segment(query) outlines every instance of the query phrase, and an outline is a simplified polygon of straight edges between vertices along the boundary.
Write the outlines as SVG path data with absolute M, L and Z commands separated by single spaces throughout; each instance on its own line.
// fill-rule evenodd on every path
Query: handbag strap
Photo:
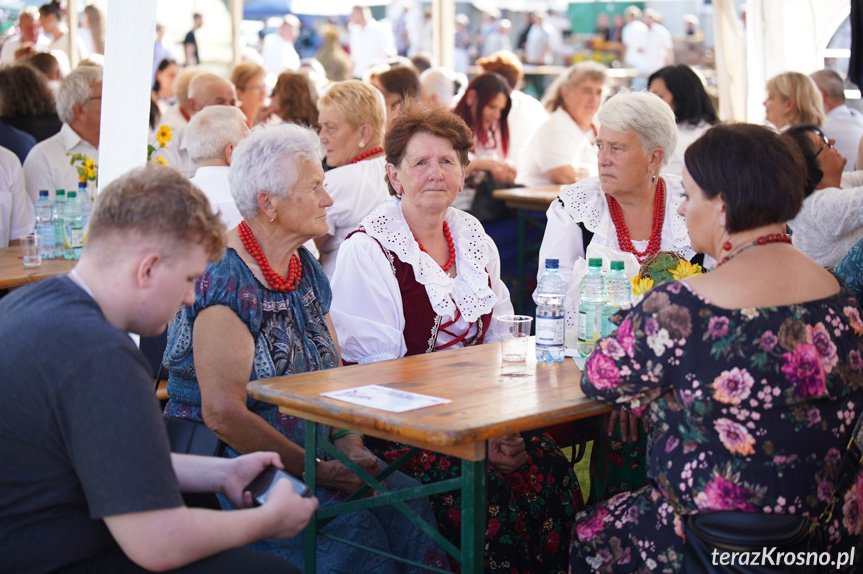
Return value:
M 834 508 L 842 493 L 851 482 L 855 481 L 863 459 L 863 413 L 857 419 L 857 420 L 845 453 L 840 462 L 836 480 L 831 498 L 818 520 L 819 524 L 827 524 L 832 518 Z

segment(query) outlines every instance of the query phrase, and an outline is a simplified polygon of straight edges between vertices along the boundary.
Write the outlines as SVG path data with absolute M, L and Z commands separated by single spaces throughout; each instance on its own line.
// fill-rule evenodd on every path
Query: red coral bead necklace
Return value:
M 652 226 L 647 248 L 644 252 L 637 251 L 634 247 L 619 204 L 616 199 L 611 196 L 607 196 L 611 217 L 617 233 L 619 247 L 624 251 L 632 253 L 640 263 L 658 252 L 660 248 L 662 230 L 665 212 L 665 187 L 663 179 L 659 178 L 656 189 Z
M 298 256 L 294 254 L 290 257 L 288 276 L 286 278 L 277 273 L 270 265 L 252 231 L 245 221 L 241 221 L 238 227 L 239 236 L 244 247 L 258 264 L 264 277 L 271 288 L 281 292 L 294 291 L 299 284 L 302 274 L 302 265 Z
M 759 237 L 752 242 L 743 246 L 733 253 L 731 253 L 723 258 L 716 264 L 715 268 L 717 268 L 735 257 L 741 253 L 752 247 L 770 244 L 773 243 L 786 243 L 791 244 L 792 242 L 791 236 L 785 233 L 778 233 L 776 234 L 770 234 Z M 731 249 L 731 244 L 727 240 L 722 247 L 727 251 Z
M 353 164 L 357 163 L 371 156 L 376 155 L 384 151 L 384 147 L 376 147 L 366 151 L 362 153 L 358 156 L 353 159 L 350 163 Z
M 445 220 L 443 223 L 443 232 L 448 244 L 449 250 L 449 258 L 445 264 L 440 266 L 445 273 L 451 269 L 455 262 L 455 252 L 454 243 L 449 228 L 448 224 Z M 422 252 L 428 253 L 422 244 L 414 237 L 419 247 Z

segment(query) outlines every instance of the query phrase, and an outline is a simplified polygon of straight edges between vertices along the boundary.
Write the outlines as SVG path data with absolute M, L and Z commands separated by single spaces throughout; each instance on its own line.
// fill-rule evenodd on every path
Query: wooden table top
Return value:
M 494 190 L 493 197 L 497 199 L 504 200 L 507 206 L 511 208 L 532 210 L 539 211 L 546 211 L 551 203 L 559 196 L 561 186 L 557 185 L 552 186 L 538 187 L 526 187 Z
M 485 455 L 485 440 L 511 432 L 530 430 L 611 411 L 611 406 L 586 397 L 580 389 L 581 372 L 571 357 L 558 364 L 537 363 L 532 338 L 526 362 L 502 362 L 500 343 L 430 353 L 375 363 L 287 376 L 250 382 L 247 389 L 251 397 L 280 406 L 282 412 L 318 422 L 345 427 L 372 435 L 450 454 L 469 460 L 481 460 Z M 372 384 L 450 399 L 451 403 L 400 413 L 391 413 L 320 396 L 322 392 L 334 391 Z
M 53 276 L 69 272 L 75 266 L 76 260 L 54 259 L 44 259 L 39 267 L 28 268 L 23 266 L 23 257 L 20 246 L 14 246 L 0 249 L 0 289 L 10 289 L 23 286 Z

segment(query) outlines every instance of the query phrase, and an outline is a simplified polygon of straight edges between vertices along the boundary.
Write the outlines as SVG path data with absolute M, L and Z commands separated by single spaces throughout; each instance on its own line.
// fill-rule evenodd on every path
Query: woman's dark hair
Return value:
M 385 134 L 384 145 L 387 163 L 398 166 L 405 155 L 407 146 L 414 135 L 418 133 L 426 133 L 449 140 L 457 154 L 461 165 L 465 167 L 469 164 L 468 152 L 474 146 L 471 130 L 462 119 L 443 107 L 424 103 L 418 100 L 406 100 L 399 108 L 397 113 L 390 121 Z M 395 196 L 396 193 L 387 176 L 387 184 L 390 194 Z
M 402 65 L 395 66 L 377 75 L 377 79 L 384 88 L 389 92 L 399 95 L 399 103 L 403 102 L 407 99 L 419 98 L 421 90 L 420 77 L 416 69 L 410 66 Z
M 64 13 L 59 0 L 53 0 L 52 2 L 42 5 L 39 9 L 40 16 L 44 18 L 44 17 L 48 15 L 52 15 L 56 16 L 58 20 L 62 20 Z
M 727 232 L 737 233 L 776 223 L 783 223 L 794 218 L 802 206 L 807 176 L 801 151 L 790 139 L 766 127 L 741 123 L 714 126 L 687 148 L 684 157 L 686 170 L 710 200 L 720 195 L 725 203 Z
M 0 109 L 0 116 L 7 117 L 32 117 L 57 113 L 54 96 L 47 84 L 47 80 L 36 70 L 26 65 L 16 65 L 8 67 L 0 68 L 0 99 L 2 99 L 2 109 Z
M 304 74 L 295 72 L 284 72 L 279 75 L 271 97 L 278 102 L 278 115 L 284 122 L 291 122 L 310 127 L 316 130 L 320 129 L 318 121 L 318 110 L 315 103 L 318 99 L 315 87 L 309 77 Z
M 149 127 L 154 131 L 161 120 L 161 112 L 159 108 L 158 101 L 156 97 L 154 92 L 151 92 L 150 108 L 149 113 Z
M 509 139 L 507 119 L 511 106 L 510 89 L 509 85 L 503 77 L 495 73 L 484 73 L 470 81 L 461 99 L 453 110 L 455 114 L 462 118 L 471 130 L 480 144 L 486 144 L 488 140 L 488 133 L 482 129 L 482 111 L 499 93 L 505 94 L 507 101 L 499 120 L 504 156 L 506 156 L 509 145 Z M 472 89 L 475 93 L 477 98 L 476 102 L 475 113 L 471 111 L 471 107 L 467 102 L 468 94 Z
M 165 70 L 171 65 L 177 65 L 177 63 L 174 59 L 168 58 L 163 58 L 160 62 L 157 68 L 157 73 Z M 161 87 L 157 75 L 153 84 L 152 91 L 157 94 L 160 90 Z
M 811 195 L 824 176 L 824 172 L 820 168 L 815 154 L 819 152 L 814 149 L 811 140 L 807 137 L 807 133 L 813 133 L 824 140 L 825 136 L 819 127 L 813 124 L 797 124 L 787 129 L 784 134 L 795 142 L 799 149 L 803 157 L 807 173 L 807 181 L 805 189 L 805 197 Z
M 714 126 L 718 121 L 713 103 L 706 91 L 700 77 L 689 67 L 683 64 L 664 67 L 650 75 L 648 82 L 648 86 L 657 78 L 662 79 L 672 96 L 674 113 L 678 124 L 686 122 L 695 125 L 704 122 Z

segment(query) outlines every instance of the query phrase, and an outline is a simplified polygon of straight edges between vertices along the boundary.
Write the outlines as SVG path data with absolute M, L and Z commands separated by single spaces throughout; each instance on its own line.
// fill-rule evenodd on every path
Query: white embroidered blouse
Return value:
M 500 280 L 500 256 L 494 243 L 474 217 L 450 206 L 445 217 L 455 246 L 457 275 L 451 278 L 427 253 L 421 251 L 403 215 L 400 200 L 394 198 L 378 207 L 362 221 L 366 233 L 356 233 L 341 245 L 332 282 L 333 298 L 330 314 L 337 333 L 342 356 L 347 362 L 366 363 L 401 357 L 407 352 L 403 334 L 405 322 L 401 293 L 392 264 L 383 251 L 381 245 L 413 268 L 417 282 L 425 286 L 431 306 L 446 321 L 452 320 L 459 309 L 460 317 L 453 326 L 454 333 L 463 332 L 482 315 L 492 311 L 494 317 L 514 313 L 507 287 Z M 484 342 L 499 341 L 497 321 L 491 320 Z M 442 331 L 438 333 L 437 345 L 443 345 L 454 338 Z M 475 335 L 476 324 L 470 326 L 469 336 Z

